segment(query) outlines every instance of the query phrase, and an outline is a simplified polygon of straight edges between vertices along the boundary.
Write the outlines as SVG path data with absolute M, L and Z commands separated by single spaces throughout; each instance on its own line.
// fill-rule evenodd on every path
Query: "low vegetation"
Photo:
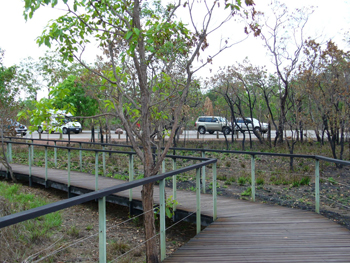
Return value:
M 11 226 L 0 229 L 0 244 L 1 248 L 0 262 L 98 262 L 98 208 L 96 202 L 90 202 L 85 204 L 77 206 Z M 107 203 L 107 257 L 108 261 L 141 263 L 145 261 L 144 236 L 142 217 L 130 218 L 127 208 Z M 30 187 L 0 180 L 0 217 L 31 208 L 58 201 L 66 198 L 66 193 L 52 189 L 43 189 L 36 187 Z M 195 235 L 195 226 L 188 223 L 182 222 L 167 231 L 167 254 L 171 253 Z

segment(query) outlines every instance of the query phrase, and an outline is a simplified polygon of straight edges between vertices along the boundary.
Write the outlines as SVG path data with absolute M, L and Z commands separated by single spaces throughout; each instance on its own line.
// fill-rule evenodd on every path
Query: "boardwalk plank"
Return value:
M 177 262 L 181 263 L 200 262 L 282 262 L 350 262 L 350 234 L 349 230 L 326 218 L 312 212 L 272 205 L 261 204 L 218 196 L 218 219 L 212 224 L 167 258 L 164 262 Z M 71 172 L 71 185 L 91 190 L 95 189 L 95 176 L 78 172 Z M 196 208 L 195 192 L 188 191 L 178 191 L 178 200 L 180 204 L 177 208 L 189 212 L 194 212 Z M 63 184 L 67 184 L 67 171 L 48 169 L 48 179 Z M 212 206 L 212 195 L 201 194 L 202 214 L 209 217 L 213 215 Z M 125 183 L 124 181 L 109 178 L 99 177 L 98 181 L 99 189 Z M 45 169 L 40 167 L 32 167 L 32 175 L 45 179 Z M 28 174 L 28 167 L 23 165 L 13 165 L 13 170 L 17 173 Z M 133 198 L 141 201 L 141 187 L 133 189 Z M 154 199 L 157 204 L 159 201 L 159 190 L 156 186 Z M 128 198 L 130 191 L 123 191 L 117 195 Z M 172 195 L 172 189 L 166 188 L 167 196 Z

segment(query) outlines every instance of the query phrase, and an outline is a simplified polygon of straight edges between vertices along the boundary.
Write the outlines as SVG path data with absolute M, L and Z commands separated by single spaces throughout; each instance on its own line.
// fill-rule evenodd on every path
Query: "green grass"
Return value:
M 21 224 L 25 227 L 26 231 L 21 231 L 19 234 L 19 238 L 24 241 L 28 243 L 35 242 L 37 239 L 42 238 L 49 237 L 53 234 L 55 229 L 61 226 L 62 222 L 61 212 L 55 212 L 26 221 Z M 14 213 L 38 207 L 45 205 L 48 203 L 45 199 L 22 191 L 22 186 L 18 184 L 10 184 L 6 182 L 0 182 L 0 195 L 6 199 L 9 208 L 11 213 Z
M 241 176 L 241 177 L 238 178 L 238 184 L 242 186 L 246 184 L 247 180 L 248 181 L 246 177 Z
M 264 185 L 264 180 L 265 179 L 258 177 L 256 181 L 257 185 Z
M 309 185 L 310 183 L 310 179 L 311 181 L 310 177 L 305 177 L 300 180 L 300 185 Z
M 333 177 L 329 177 L 328 180 L 330 183 L 335 184 L 337 183 L 335 179 Z
M 241 196 L 251 196 L 252 191 L 251 193 L 251 187 L 248 187 L 246 190 L 241 193 Z

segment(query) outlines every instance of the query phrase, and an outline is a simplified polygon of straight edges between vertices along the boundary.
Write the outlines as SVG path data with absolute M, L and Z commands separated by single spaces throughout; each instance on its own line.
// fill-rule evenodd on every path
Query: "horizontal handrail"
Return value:
M 172 147 L 168 150 L 182 151 L 205 152 L 227 153 L 238 154 L 245 154 L 253 156 L 271 156 L 299 158 L 313 159 L 317 159 L 334 163 L 346 165 L 350 165 L 350 161 L 341 160 L 317 155 L 292 154 L 280 153 L 255 152 L 247 151 L 226 150 L 208 149 L 183 148 Z M 26 145 L 41 146 L 56 148 L 60 149 L 81 150 L 87 151 L 102 152 L 111 153 L 130 154 L 134 154 L 137 152 L 121 151 L 107 150 L 99 149 L 79 148 L 63 146 L 37 144 L 25 142 L 21 142 L 5 141 L 5 143 L 26 144 Z M 127 147 L 131 148 L 133 147 L 128 145 L 112 144 L 106 144 L 86 142 L 77 142 L 76 143 L 92 144 L 97 145 L 110 146 L 123 147 Z M 196 158 L 196 157 L 181 156 L 172 155 L 174 159 L 175 158 L 183 158 L 181 159 Z M 27 140 L 43 140 L 43 139 L 25 139 Z M 44 139 L 46 141 L 56 141 L 54 140 L 48 140 Z M 15 138 L 18 139 L 24 139 L 26 138 Z M 67 141 L 59 141 L 62 142 L 69 142 Z M 14 138 L 12 137 L 5 137 L 8 138 Z M 201 160 L 200 158 L 195 160 Z
M 245 151 L 226 150 L 208 149 L 202 148 L 204 149 L 192 148 L 174 147 L 170 147 L 169 150 L 182 151 L 204 152 L 230 153 L 242 154 L 257 155 L 267 155 L 285 157 L 291 157 L 310 158 L 315 159 L 315 157 L 311 155 L 290 154 L 276 153 L 255 152 Z M 116 144 L 105 143 L 87 142 L 62 140 L 48 139 L 40 139 L 24 138 L 10 137 L 6 137 L 4 138 L 13 139 L 30 140 L 35 141 L 33 140 L 44 141 L 49 141 L 67 143 L 91 144 L 95 145 L 106 146 L 112 146 L 121 147 L 132 148 L 132 145 Z M 40 144 L 32 144 L 39 146 L 43 146 Z M 155 147 L 151 147 L 155 149 L 157 148 Z M 139 147 L 142 148 L 142 146 Z M 164 147 L 161 148 L 164 149 Z M 59 146 L 62 147 L 64 146 Z
M 48 139 L 30 138 L 12 137 L 3 137 L 7 139 L 25 140 L 29 140 L 36 141 L 34 140 L 41 141 L 48 141 L 66 143 L 71 143 L 86 144 L 90 144 L 104 146 L 113 146 L 129 148 L 134 148 L 130 145 L 120 144 L 102 143 L 93 142 L 77 141 L 68 140 L 52 139 Z
M 0 228 L 6 227 L 14 224 L 41 216 L 80 204 L 107 196 L 116 193 L 133 188 L 146 184 L 155 182 L 169 177 L 205 166 L 209 164 L 215 163 L 218 161 L 215 159 L 210 159 L 200 163 L 192 165 L 172 171 L 167 172 L 162 174 L 153 176 L 122 184 L 123 185 L 114 186 L 100 190 L 89 193 L 50 204 L 17 213 L 0 218 Z
M 69 150 L 84 151 L 99 152 L 112 153 L 116 153 L 130 155 L 135 155 L 136 153 L 137 152 L 125 151 L 110 150 L 104 149 L 99 149 L 83 148 L 79 148 L 63 146 L 51 145 L 46 145 L 29 143 L 21 142 L 5 141 L 5 143 L 19 144 L 23 145 L 36 146 L 61 149 Z M 181 159 L 196 160 L 203 161 L 211 159 L 209 158 L 197 157 L 193 156 L 189 156 L 171 155 L 166 155 L 166 157 L 171 158 Z
M 317 160 L 319 160 L 335 163 L 345 165 L 350 165 L 350 161 L 348 161 L 337 159 L 327 157 L 316 155 L 313 157 Z

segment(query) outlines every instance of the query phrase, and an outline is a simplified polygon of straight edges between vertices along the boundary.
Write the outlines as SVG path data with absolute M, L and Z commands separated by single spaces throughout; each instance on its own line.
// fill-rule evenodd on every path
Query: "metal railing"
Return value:
M 273 156 L 291 158 L 296 158 L 311 159 L 315 161 L 315 175 L 314 173 L 315 183 L 314 193 L 315 199 L 315 212 L 320 214 L 320 161 L 328 162 L 343 165 L 350 165 L 350 162 L 316 155 L 284 154 L 258 152 L 236 151 L 205 149 L 181 148 L 171 148 L 176 154 L 176 151 L 196 152 L 200 152 L 201 157 L 193 157 L 174 155 L 166 155 L 173 160 L 173 171 L 169 172 L 165 172 L 165 165 L 162 166 L 163 174 L 148 178 L 143 179 L 133 182 L 134 178 L 133 169 L 133 155 L 136 153 L 132 151 L 120 151 L 106 150 L 103 146 L 120 147 L 124 147 L 131 148 L 131 146 L 127 145 L 70 141 L 70 143 L 79 143 L 79 148 L 66 147 L 54 145 L 47 145 L 28 143 L 23 143 L 11 141 L 6 141 L 7 145 L 8 160 L 12 161 L 12 143 L 21 144 L 27 144 L 29 148 L 28 154 L 29 158 L 29 176 L 31 176 L 31 160 L 33 157 L 33 146 L 40 146 L 45 147 L 45 172 L 46 170 L 45 180 L 47 180 L 47 147 L 54 147 L 55 151 L 55 163 L 57 163 L 57 149 L 68 149 L 68 159 L 71 150 L 75 150 L 80 151 L 80 168 L 81 166 L 81 151 L 95 151 L 95 175 L 98 179 L 98 153 L 116 153 L 129 155 L 129 183 L 124 184 L 131 188 L 123 188 L 120 191 L 118 187 L 112 188 L 118 192 L 124 190 L 129 189 L 129 201 L 132 201 L 132 188 L 148 182 L 147 180 L 154 182 L 160 180 L 160 195 L 163 200 L 160 200 L 161 206 L 161 219 L 164 215 L 165 211 L 163 206 L 165 202 L 164 197 L 164 191 L 165 183 L 164 178 L 173 176 L 173 199 L 176 200 L 176 175 L 188 171 L 196 169 L 196 173 L 197 221 L 197 232 L 200 232 L 200 217 L 197 216 L 200 214 L 200 181 L 202 181 L 202 189 L 205 193 L 205 180 L 206 182 L 205 166 L 209 164 L 213 163 L 213 209 L 214 221 L 217 217 L 216 206 L 217 195 L 216 184 L 216 159 L 206 159 L 206 153 L 214 152 L 218 153 L 250 155 L 251 163 L 251 198 L 255 202 L 256 192 L 255 163 L 257 156 Z M 199 160 L 201 163 L 178 169 L 176 159 L 188 159 Z M 103 149 L 88 149 L 82 148 L 82 144 L 88 144 L 99 145 Z M 161 240 L 165 240 L 164 231 L 161 230 Z M 70 182 L 70 166 L 68 166 L 68 182 Z M 161 249 L 162 252 L 161 257 L 165 257 L 164 246 Z M 96 178 L 95 189 L 98 190 L 98 181 Z M 98 199 L 95 196 L 88 200 Z M 2 227 L 2 218 L 0 221 L 0 227 Z M 101 203 L 102 208 L 101 213 L 103 213 L 103 204 Z M 161 246 L 165 245 L 161 241 Z M 100 193 L 100 190 L 95 193 Z M 62 142 L 66 141 L 56 140 Z M 97 197 L 99 199 L 104 197 Z
M 169 177 L 173 177 L 173 200 L 176 200 L 176 176 L 191 170 L 196 170 L 196 229 L 198 234 L 201 229 L 201 213 L 200 190 L 200 172 L 202 167 L 211 164 L 213 165 L 213 185 L 216 186 L 216 159 L 167 155 L 167 157 L 173 159 L 173 168 L 176 169 L 176 159 L 188 159 L 201 161 L 200 163 L 164 173 L 165 167 L 163 164 L 163 173 L 158 175 L 133 181 L 133 156 L 136 152 L 117 151 L 102 149 L 75 148 L 53 145 L 45 145 L 21 142 L 7 141 L 7 148 L 8 160 L 12 163 L 12 144 L 28 145 L 29 186 L 33 184 L 31 178 L 32 174 L 31 170 L 32 166 L 33 146 L 40 146 L 45 148 L 45 186 L 48 179 L 48 156 L 47 152 L 50 147 L 55 148 L 55 163 L 57 163 L 57 159 L 56 149 L 63 149 L 68 151 L 68 162 L 67 181 L 68 193 L 70 192 L 71 182 L 70 155 L 70 151 L 91 151 L 95 152 L 95 192 L 90 193 L 71 198 L 48 205 L 47 205 L 0 218 L 0 228 L 15 224 L 76 205 L 93 200 L 98 200 L 99 212 L 99 252 L 100 262 L 106 262 L 106 196 L 120 192 L 125 190 L 129 190 L 129 201 L 133 201 L 132 193 L 132 189 L 138 186 L 159 181 L 159 186 L 160 198 L 159 202 L 160 224 L 160 241 L 161 261 L 165 258 L 166 253 L 165 224 L 165 211 L 166 207 L 165 192 L 165 179 Z M 121 185 L 108 188 L 102 190 L 98 190 L 98 152 L 124 154 L 129 155 L 129 182 Z M 213 187 L 213 221 L 217 216 L 217 192 L 215 187 Z M 174 211 L 176 211 L 176 206 L 174 202 Z
M 311 159 L 315 160 L 315 202 L 315 212 L 320 214 L 320 160 L 336 164 L 345 165 L 350 165 L 350 162 L 317 155 L 287 154 L 260 152 L 238 151 L 206 149 L 188 148 L 172 148 L 169 149 L 174 151 L 174 155 L 169 157 L 173 159 L 173 170 L 176 170 L 176 159 L 192 159 L 195 157 L 181 156 L 175 156 L 176 151 L 197 152 L 200 152 L 201 157 L 195 160 L 202 160 L 206 159 L 206 153 L 214 152 L 214 153 L 237 154 L 251 155 L 251 197 L 254 202 L 256 198 L 256 189 L 255 166 L 255 160 L 257 156 L 271 156 L 293 158 Z M 81 151 L 83 150 L 103 152 L 103 156 L 106 152 L 125 154 L 129 154 L 129 181 L 132 181 L 134 175 L 132 170 L 133 158 L 134 152 L 104 150 L 105 146 L 116 147 L 124 147 L 132 149 L 132 146 L 128 145 L 115 144 L 97 143 L 88 142 L 70 141 L 70 143 L 75 143 L 79 144 L 79 149 L 73 147 L 72 149 L 80 151 L 80 168 L 82 165 Z M 206 189 L 206 175 L 205 166 L 202 166 L 201 171 L 202 192 L 205 193 Z M 102 150 L 90 149 L 84 149 L 80 147 L 83 144 L 100 145 L 103 149 Z M 36 139 L 29 139 L 31 140 L 52 141 L 56 144 L 56 142 L 68 143 L 68 141 L 58 140 Z M 9 158 L 12 162 L 11 140 L 6 142 L 9 145 L 8 150 Z M 173 190 L 174 188 L 173 196 L 176 196 L 176 176 L 173 180 Z M 96 164 L 95 175 L 98 176 L 98 172 L 97 168 L 98 164 L 97 156 L 95 163 Z M 103 157 L 103 162 L 104 172 L 105 174 L 105 158 Z M 57 148 L 66 148 L 68 147 L 56 146 Z M 55 163 L 57 163 L 57 155 L 55 155 Z M 132 198 L 132 192 L 130 192 L 130 201 Z M 50 148 L 54 146 L 46 146 Z M 12 139 L 18 139 L 17 137 Z M 25 139 L 24 137 L 19 139 Z M 32 147 L 32 153 L 33 151 L 33 145 Z

